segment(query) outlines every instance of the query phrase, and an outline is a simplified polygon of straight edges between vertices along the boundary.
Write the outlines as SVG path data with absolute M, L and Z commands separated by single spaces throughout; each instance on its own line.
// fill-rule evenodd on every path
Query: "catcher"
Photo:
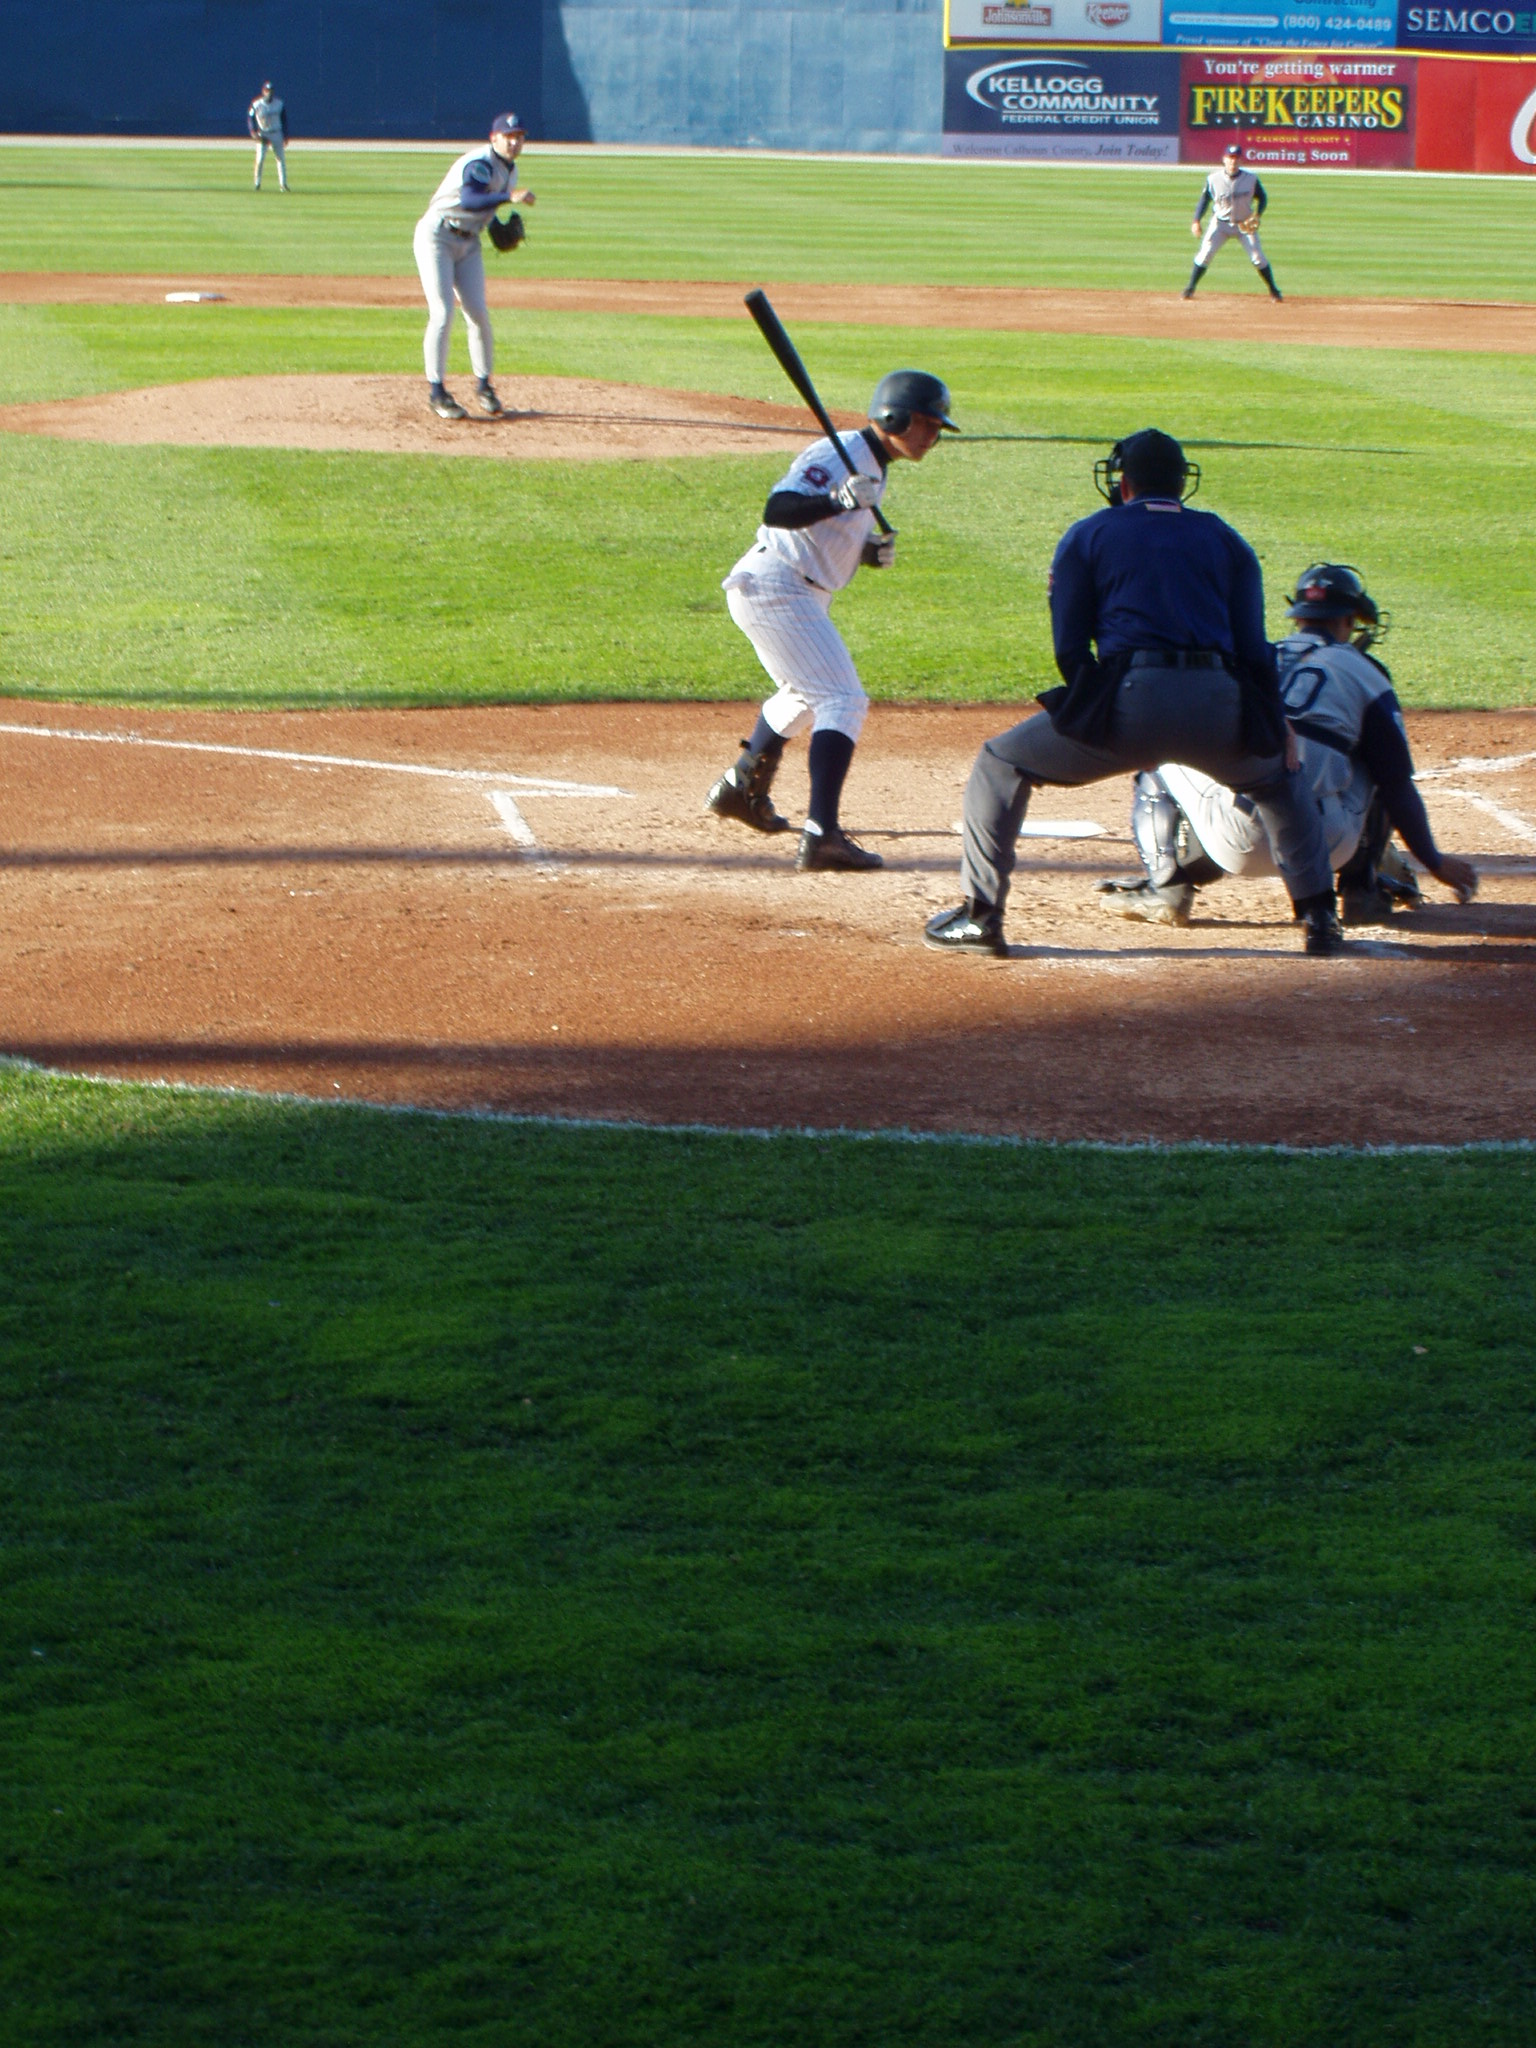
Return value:
M 1299 753 L 1302 775 L 1313 793 L 1348 923 L 1382 922 L 1399 906 L 1414 908 L 1421 899 L 1417 876 L 1389 841 L 1395 829 L 1417 860 L 1464 904 L 1476 893 L 1478 878 L 1473 863 L 1438 849 L 1413 777 L 1413 762 L 1390 674 L 1371 651 L 1387 624 L 1354 568 L 1321 562 L 1303 571 L 1287 611 L 1298 627 L 1277 649 L 1282 701 Z M 1251 801 L 1195 769 L 1170 763 L 1136 777 L 1131 828 L 1145 872 L 1126 881 L 1101 883 L 1101 906 L 1112 914 L 1175 925 L 1187 924 L 1196 888 L 1228 874 L 1251 876 L 1277 873 L 1266 832 Z
M 1219 168 L 1208 175 L 1190 230 L 1200 241 L 1189 281 L 1180 296 L 1191 300 L 1216 250 L 1234 235 L 1241 239 L 1253 265 L 1267 286 L 1271 300 L 1278 303 L 1283 297 L 1258 237 L 1259 221 L 1269 201 L 1260 179 L 1244 166 L 1241 144 L 1234 140 L 1225 148 Z M 1213 211 L 1210 225 L 1201 231 L 1207 210 Z
M 462 154 L 449 168 L 416 228 L 412 246 L 430 311 L 423 349 L 431 410 L 444 420 L 465 420 L 467 411 L 447 389 L 444 380 L 455 299 L 463 308 L 468 328 L 470 360 L 477 380 L 476 400 L 483 413 L 494 417 L 505 411 L 491 383 L 494 341 L 486 296 L 480 236 L 487 227 L 498 250 L 514 249 L 524 238 L 523 222 L 515 211 L 504 224 L 495 217 L 503 202 L 533 204 L 534 193 L 516 184 L 517 159 L 525 143 L 524 127 L 515 113 L 505 113 L 490 124 L 489 146 Z

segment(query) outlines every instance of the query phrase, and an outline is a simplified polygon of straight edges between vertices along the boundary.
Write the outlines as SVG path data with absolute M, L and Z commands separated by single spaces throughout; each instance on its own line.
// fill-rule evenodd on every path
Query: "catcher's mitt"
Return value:
M 1257 232 L 1261 219 L 1257 211 L 1250 213 L 1237 223 L 1240 233 L 1251 234 Z
M 505 221 L 493 216 L 490 221 L 488 231 L 493 244 L 499 251 L 506 252 L 516 248 L 524 241 L 526 232 L 521 215 L 514 210 Z

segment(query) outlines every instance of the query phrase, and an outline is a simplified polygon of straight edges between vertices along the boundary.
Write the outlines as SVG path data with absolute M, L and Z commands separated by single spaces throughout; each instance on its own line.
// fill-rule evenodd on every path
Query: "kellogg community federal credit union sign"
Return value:
M 946 55 L 943 153 L 956 157 L 1060 158 L 1107 161 L 1177 161 L 1179 124 L 1179 58 L 1159 52 L 1117 51 L 1100 47 L 1091 51 L 1054 49 L 1015 52 L 983 62 L 979 51 L 950 51 Z

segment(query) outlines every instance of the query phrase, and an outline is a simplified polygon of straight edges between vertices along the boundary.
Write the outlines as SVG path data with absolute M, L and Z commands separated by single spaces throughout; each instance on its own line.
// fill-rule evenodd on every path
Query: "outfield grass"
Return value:
M 756 660 L 727 618 L 717 583 L 749 537 L 784 455 L 562 466 L 211 449 L 125 448 L 0 437 L 0 688 L 14 694 L 214 703 L 443 702 L 490 698 L 753 696 L 762 686 Z M 1303 564 L 1323 556 L 1358 561 L 1400 625 L 1387 653 L 1408 704 L 1498 705 L 1528 702 L 1536 653 L 1536 592 L 1521 507 L 1536 436 L 1536 362 L 1527 358 L 1171 343 L 1127 339 L 806 326 L 801 338 L 832 403 L 860 408 L 883 369 L 918 354 L 950 379 L 969 439 L 894 475 L 890 510 L 903 536 L 895 575 L 859 578 L 837 610 L 872 695 L 887 699 L 1026 699 L 1053 678 L 1043 588 L 1052 549 L 1064 526 L 1093 507 L 1091 460 L 1116 436 L 1152 419 L 1185 438 L 1206 469 L 1202 498 L 1252 537 L 1267 568 L 1272 632 L 1284 631 L 1283 598 Z M 420 319 L 409 312 L 167 308 L 0 308 L 0 401 L 65 396 L 206 376 L 308 371 L 419 371 Z M 501 316 L 503 360 L 531 374 L 567 373 L 784 399 L 788 390 L 749 323 L 587 315 Z
M 14 2041 L 184 2043 L 809 2044 L 1451 2044 L 1525 2042 L 1532 2034 L 1530 1791 L 1532 1156 L 1299 1157 L 563 1131 L 93 1085 L 0 1072 L 0 1327 L 3 1331 L 5 1986 Z
M 531 147 L 523 166 L 539 197 L 516 269 L 531 276 L 1118 286 L 1164 292 L 1184 282 L 1191 252 L 1188 229 L 1204 170 L 902 162 L 863 164 L 550 154 Z M 251 193 L 249 159 L 231 152 L 0 147 L 0 269 L 413 274 L 410 231 L 454 153 L 309 152 L 295 144 L 292 194 Z M 1304 294 L 1536 300 L 1536 182 L 1286 174 L 1265 172 L 1273 203 L 1265 238 L 1283 284 Z M 1236 252 L 1227 252 L 1205 290 L 1253 289 Z M 60 233 L 60 219 L 81 224 L 81 233 Z

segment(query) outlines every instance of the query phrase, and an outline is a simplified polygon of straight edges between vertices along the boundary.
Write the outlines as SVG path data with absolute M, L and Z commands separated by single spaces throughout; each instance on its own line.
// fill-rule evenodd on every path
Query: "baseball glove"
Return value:
M 490 221 L 488 230 L 492 241 L 497 250 L 504 252 L 514 250 L 524 241 L 526 232 L 521 215 L 514 210 L 505 221 L 493 216 Z
M 1240 233 L 1251 234 L 1257 232 L 1260 222 L 1260 215 L 1256 211 L 1250 213 L 1237 223 Z

